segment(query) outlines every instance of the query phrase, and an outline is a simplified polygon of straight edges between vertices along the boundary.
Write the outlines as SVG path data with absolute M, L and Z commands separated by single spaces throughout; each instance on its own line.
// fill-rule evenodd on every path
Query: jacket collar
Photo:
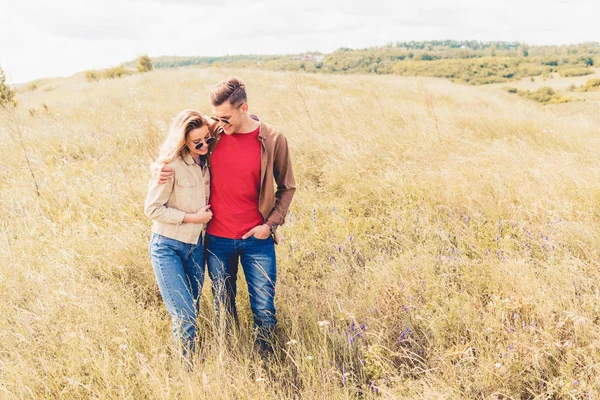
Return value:
M 263 128 L 263 123 L 258 115 L 250 115 L 250 119 L 251 118 L 259 123 L 259 130 L 258 137 L 261 141 L 266 139 Z
M 186 164 L 191 165 L 195 164 L 195 162 L 193 158 L 189 152 L 183 159 L 183 160 Z

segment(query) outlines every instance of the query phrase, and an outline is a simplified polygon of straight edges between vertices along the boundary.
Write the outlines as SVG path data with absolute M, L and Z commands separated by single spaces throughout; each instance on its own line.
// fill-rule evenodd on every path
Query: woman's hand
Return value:
M 203 207 L 195 213 L 186 213 L 183 220 L 184 223 L 190 223 L 205 224 L 209 222 L 212 218 L 213 214 L 209 209 L 212 205 L 208 205 Z

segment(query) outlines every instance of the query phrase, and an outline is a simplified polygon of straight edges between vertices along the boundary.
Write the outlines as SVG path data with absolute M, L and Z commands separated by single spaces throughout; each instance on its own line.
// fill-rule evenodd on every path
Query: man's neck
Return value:
M 260 123 L 249 116 L 247 116 L 245 120 L 240 127 L 239 132 L 236 133 L 243 134 L 250 133 L 256 130 L 259 127 Z

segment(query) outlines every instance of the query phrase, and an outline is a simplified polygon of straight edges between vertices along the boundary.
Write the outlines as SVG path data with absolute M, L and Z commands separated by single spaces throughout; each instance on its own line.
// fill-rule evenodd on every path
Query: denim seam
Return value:
M 195 250 L 197 246 L 198 245 L 190 245 L 190 247 L 187 253 L 186 257 L 186 261 L 189 260 Z
M 164 271 L 161 260 L 162 256 L 161 256 L 157 254 L 157 260 L 162 280 L 167 290 L 167 293 L 169 297 L 168 301 L 172 304 L 174 304 L 174 300 L 171 292 L 171 288 L 169 287 L 167 279 L 165 277 Z

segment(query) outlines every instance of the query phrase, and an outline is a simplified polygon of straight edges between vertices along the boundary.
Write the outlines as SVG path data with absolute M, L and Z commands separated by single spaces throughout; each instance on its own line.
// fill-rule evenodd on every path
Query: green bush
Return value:
M 558 66 L 559 64 L 559 60 L 555 59 L 550 59 L 548 60 L 544 60 L 541 62 L 543 65 L 554 66 Z
M 586 67 L 573 67 L 569 68 L 561 69 L 559 72 L 562 77 L 573 77 L 580 76 L 589 75 L 594 73 L 594 70 L 590 68 Z
M 137 65 L 137 68 L 139 72 L 147 72 L 152 70 L 153 69 L 153 65 L 151 60 L 149 56 L 147 55 L 143 55 L 139 57 Z

